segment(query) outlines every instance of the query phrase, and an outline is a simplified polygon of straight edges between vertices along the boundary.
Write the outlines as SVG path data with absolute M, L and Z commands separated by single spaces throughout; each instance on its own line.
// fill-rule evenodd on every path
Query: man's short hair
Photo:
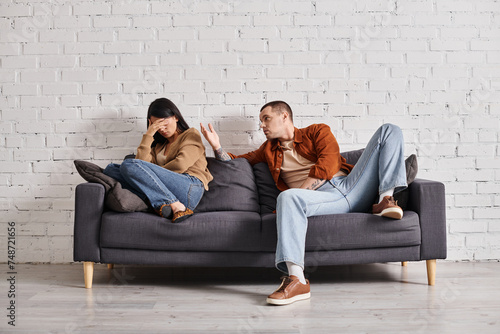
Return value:
M 276 101 L 272 101 L 265 104 L 260 110 L 261 113 L 265 108 L 270 107 L 271 107 L 273 111 L 280 114 L 284 111 L 285 111 L 289 114 L 290 120 L 293 124 L 293 113 L 291 108 L 287 103 L 283 101 L 278 100 Z

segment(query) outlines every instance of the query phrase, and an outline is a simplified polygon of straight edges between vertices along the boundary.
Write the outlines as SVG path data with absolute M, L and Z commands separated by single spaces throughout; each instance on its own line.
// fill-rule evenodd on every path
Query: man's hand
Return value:
M 220 140 L 218 135 L 215 131 L 211 123 L 208 124 L 209 130 L 208 130 L 204 127 L 202 123 L 200 123 L 200 126 L 201 132 L 205 138 L 212 147 L 214 151 L 216 151 L 220 148 L 221 148 Z
M 212 147 L 214 151 L 215 157 L 218 160 L 224 161 L 228 161 L 232 159 L 230 155 L 222 149 L 220 142 L 219 136 L 218 135 L 215 131 L 213 127 L 210 123 L 208 124 L 209 130 L 207 130 L 200 122 L 200 126 L 201 132 Z
M 315 190 L 317 189 L 327 181 L 323 179 L 311 178 L 313 177 L 308 177 L 304 182 L 300 188 L 302 189 Z
M 166 119 L 159 119 L 153 123 L 152 124 L 151 119 L 149 119 L 148 122 L 149 122 L 149 126 L 146 132 L 146 135 L 153 136 L 154 136 L 157 131 L 165 126 Z

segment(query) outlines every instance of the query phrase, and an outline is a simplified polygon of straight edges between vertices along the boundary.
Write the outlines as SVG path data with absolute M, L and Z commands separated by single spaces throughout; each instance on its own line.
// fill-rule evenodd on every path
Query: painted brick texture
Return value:
M 343 151 L 362 148 L 379 125 L 389 122 L 399 125 L 404 131 L 407 155 L 417 153 L 420 170 L 418 176 L 441 181 L 446 185 L 450 260 L 473 260 L 500 259 L 500 65 L 500 5 L 494 0 L 464 1 L 445 0 L 259 1 L 201 0 L 151 1 L 106 0 L 91 2 L 58 0 L 49 2 L 0 1 L 0 236 L 6 236 L 8 221 L 16 222 L 18 229 L 18 262 L 72 262 L 72 227 L 75 186 L 82 181 L 73 166 L 73 159 L 91 160 L 104 167 L 108 162 L 119 162 L 124 155 L 134 152 L 145 129 L 147 105 L 158 97 L 168 97 L 178 105 L 191 126 L 211 122 L 220 133 L 224 148 L 236 154 L 258 147 L 265 137 L 258 131 L 258 110 L 263 103 L 275 99 L 287 100 L 294 110 L 296 127 L 322 122 L 330 125 Z M 6 243 L 1 242 L 0 251 L 5 254 Z

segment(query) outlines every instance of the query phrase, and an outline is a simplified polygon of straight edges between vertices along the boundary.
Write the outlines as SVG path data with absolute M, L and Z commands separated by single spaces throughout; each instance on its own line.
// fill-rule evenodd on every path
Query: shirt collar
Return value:
M 299 128 L 294 127 L 294 142 L 297 143 L 301 143 L 303 139 L 302 138 L 302 133 Z
M 277 139 L 273 139 L 271 142 L 271 150 L 273 151 L 278 150 L 276 149 L 280 146 L 279 144 L 279 140 Z
M 294 143 L 301 143 L 302 141 L 302 133 L 299 128 L 294 127 Z M 278 139 L 273 139 L 271 142 L 271 150 L 274 151 L 280 146 L 280 143 Z

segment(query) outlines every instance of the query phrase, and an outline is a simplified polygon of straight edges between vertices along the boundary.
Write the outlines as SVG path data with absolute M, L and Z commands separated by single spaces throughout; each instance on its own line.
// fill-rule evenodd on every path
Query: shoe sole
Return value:
M 374 215 L 388 218 L 397 219 L 402 219 L 403 215 L 403 211 L 401 209 L 397 208 L 386 208 L 388 209 L 384 209 L 381 213 L 375 214 Z
M 194 213 L 190 214 L 187 214 L 183 216 L 181 216 L 174 220 L 174 219 L 171 220 L 173 224 L 174 223 L 180 223 L 185 220 L 192 216 L 193 216 Z
M 277 305 L 287 305 L 297 301 L 308 299 L 310 298 L 310 293 L 306 293 L 306 294 L 297 295 L 297 296 L 291 298 L 285 299 L 277 299 L 267 298 L 266 301 L 268 304 Z

